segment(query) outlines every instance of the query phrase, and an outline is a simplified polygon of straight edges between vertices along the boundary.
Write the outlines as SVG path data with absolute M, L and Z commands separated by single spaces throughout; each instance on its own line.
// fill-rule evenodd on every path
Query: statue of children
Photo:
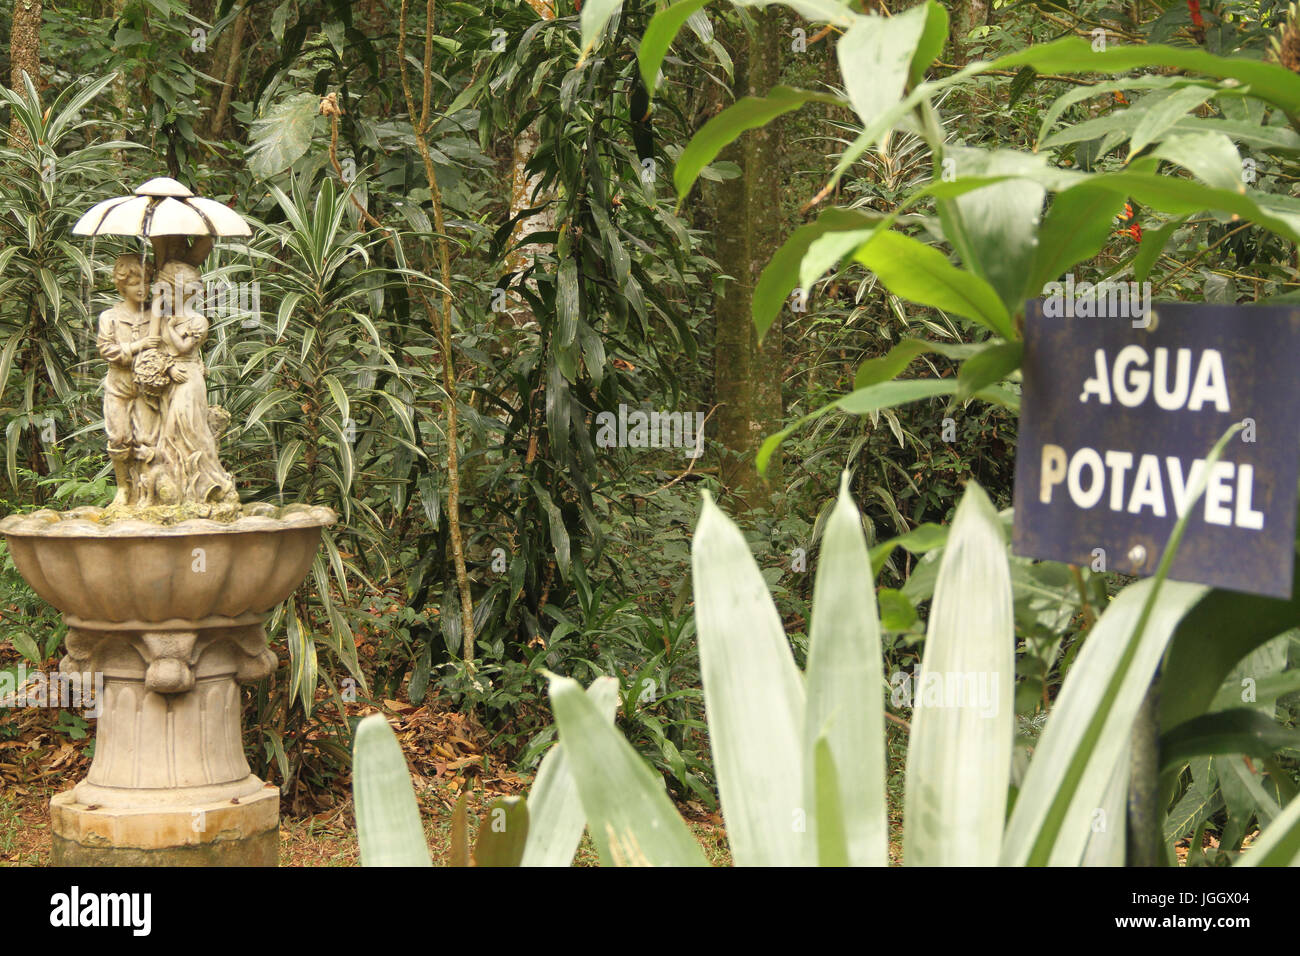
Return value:
M 136 478 L 140 466 L 132 462 L 147 462 L 153 458 L 159 425 L 158 398 L 146 395 L 136 382 L 133 371 L 136 356 L 144 349 L 157 349 L 163 345 L 160 335 L 151 335 L 150 270 L 137 255 L 124 254 L 115 260 L 113 271 L 114 283 L 123 300 L 100 314 L 97 341 L 99 353 L 109 363 L 104 383 L 104 416 L 109 450 L 118 490 L 110 508 L 136 504 L 139 490 Z

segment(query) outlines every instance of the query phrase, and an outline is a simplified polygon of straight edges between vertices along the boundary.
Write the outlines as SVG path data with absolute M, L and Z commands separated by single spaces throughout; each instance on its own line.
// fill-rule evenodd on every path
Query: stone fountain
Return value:
M 86 779 L 51 799 L 52 859 L 56 865 L 277 865 L 279 789 L 251 774 L 242 747 L 238 682 L 264 678 L 277 667 L 263 628 L 269 612 L 296 589 L 311 569 L 323 528 L 336 520 L 330 508 L 242 503 L 216 449 L 228 416 L 208 403 L 201 349 L 208 333 L 198 269 L 216 237 L 252 235 L 244 219 L 221 203 L 195 196 L 176 180 L 161 178 L 143 184 L 132 196 L 102 202 L 80 218 L 74 234 L 141 236 L 153 244 L 152 262 L 133 254 L 118 257 L 112 273 L 121 300 L 99 316 L 96 345 L 109 366 L 104 381 L 104 424 L 118 492 L 109 506 L 7 516 L 0 525 L 16 567 L 37 594 L 61 612 L 68 626 L 63 673 L 102 677 L 94 758 Z

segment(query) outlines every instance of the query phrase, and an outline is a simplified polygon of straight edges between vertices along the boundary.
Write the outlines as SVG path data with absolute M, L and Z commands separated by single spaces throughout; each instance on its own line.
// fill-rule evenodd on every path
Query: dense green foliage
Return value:
M 690 562 L 703 488 L 736 517 L 799 669 L 817 672 L 813 582 L 835 523 L 855 508 L 875 575 L 885 703 L 899 721 L 911 716 L 905 680 L 929 649 L 953 510 L 973 480 L 1005 526 L 1011 498 L 1024 303 L 1054 279 L 1149 281 L 1157 298 L 1231 302 L 1291 301 L 1299 289 L 1300 30 L 1280 3 L 1207 3 L 1199 25 L 1184 2 L 889 4 L 805 0 L 783 5 L 495 0 L 424 7 L 391 0 L 249 3 L 238 0 L 81 0 L 44 13 L 39 82 L 0 89 L 0 116 L 27 130 L 0 146 L 0 404 L 5 410 L 4 510 L 106 503 L 113 489 L 102 437 L 92 320 L 112 297 L 109 268 L 125 244 L 72 238 L 69 227 L 91 203 L 167 173 L 237 208 L 258 226 L 249 243 L 223 243 L 207 264 L 209 278 L 258 290 L 215 318 L 207 361 L 213 398 L 233 414 L 222 451 L 245 500 L 325 503 L 341 513 L 306 586 L 271 619 L 272 644 L 288 650 L 280 672 L 247 692 L 253 766 L 306 802 L 347 775 L 357 712 L 387 699 L 469 711 L 517 766 L 534 770 L 555 737 L 552 674 L 617 690 L 616 726 L 680 801 L 726 808 L 728 771 L 710 744 L 698 570 Z M 1293 747 L 1259 745 L 1259 725 L 1191 723 L 1230 710 L 1242 675 L 1258 680 L 1257 716 L 1285 730 L 1296 726 L 1299 652 L 1292 606 L 1174 588 L 1186 605 L 1157 637 L 1128 627 L 1179 693 L 1158 728 L 1186 759 L 1162 768 L 1166 847 L 1191 834 L 1194 860 L 1227 863 L 1257 823 L 1277 818 L 1300 782 Z M 1012 799 L 1023 800 L 1027 758 L 1091 642 L 1134 611 L 1114 575 L 1007 555 L 1015 737 Z M 719 229 L 721 187 L 753 178 L 727 151 L 742 136 L 776 136 L 779 190 L 763 213 L 783 239 L 751 265 L 753 329 L 776 351 L 780 420 L 762 420 L 743 447 L 725 447 L 710 430 L 728 363 L 711 349 L 737 271 Z M 4 559 L 3 666 L 55 664 L 62 627 Z M 622 408 L 705 417 L 703 451 L 603 441 L 600 415 Z M 1038 793 L 1047 824 L 1012 820 L 1017 850 L 990 836 L 968 858 L 1045 862 L 1056 850 L 1062 809 Z M 783 41 L 771 91 L 738 98 L 732 81 L 755 68 L 772 23 Z M 729 483 L 726 461 L 768 463 L 782 455 L 758 497 Z M 846 817 L 848 858 L 880 861 L 879 833 Z M 466 662 L 456 552 L 463 552 L 474 627 L 473 660 Z M 457 410 L 457 535 L 450 524 L 449 409 Z M 1227 621 L 1239 632 L 1207 667 L 1199 665 Z M 436 309 L 449 294 L 451 342 L 443 343 Z M 1219 852 L 1200 853 L 1204 831 L 1219 833 Z M 798 752 L 823 773 L 814 739 Z M 838 513 L 830 507 L 844 471 L 849 482 Z

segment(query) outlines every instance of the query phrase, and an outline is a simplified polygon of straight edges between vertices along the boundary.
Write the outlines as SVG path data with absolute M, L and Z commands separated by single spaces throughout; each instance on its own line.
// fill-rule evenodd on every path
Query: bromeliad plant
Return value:
M 1204 711 L 1245 640 L 1208 645 L 1201 639 L 1230 612 L 1231 595 L 1165 579 L 1187 519 L 1179 521 L 1158 574 L 1124 589 L 1101 616 L 1073 665 L 1024 774 L 1013 769 L 1016 638 L 1010 569 L 1001 521 L 982 490 L 972 482 L 960 503 L 939 560 L 906 771 L 904 862 L 911 865 L 1072 865 L 1124 863 L 1131 731 L 1154 674 L 1169 650 L 1167 669 L 1193 685 L 1176 706 L 1180 717 Z M 739 529 L 706 498 L 692 549 L 696 614 L 707 716 L 728 840 L 737 865 L 884 865 L 889 862 L 880 634 L 869 553 L 846 478 L 826 528 L 816 579 L 807 671 L 799 672 L 768 589 Z M 612 680 L 602 677 L 585 694 L 574 680 L 552 675 L 550 693 L 561 742 L 545 759 L 530 797 L 534 814 L 499 803 L 498 830 L 484 830 L 484 859 L 496 860 L 494 844 L 512 826 L 519 827 L 508 862 L 568 863 L 585 822 L 603 864 L 700 865 L 706 858 L 651 770 L 612 725 L 615 696 Z M 354 781 L 363 862 L 370 865 L 427 862 L 419 818 L 399 748 L 382 717 L 370 717 L 358 729 Z M 1241 861 L 1244 865 L 1300 865 L 1300 800 L 1292 799 Z M 1162 741 L 1166 766 L 1179 766 L 1188 754 L 1221 752 L 1223 735 L 1198 734 L 1185 725 Z M 1297 619 L 1296 607 L 1277 601 L 1274 616 L 1254 627 L 1260 634 Z M 1195 651 L 1203 665 L 1192 675 L 1183 663 Z M 1216 461 L 1232 432 L 1209 455 Z
M 1072 668 L 1018 788 L 1012 771 L 1015 641 L 1010 574 L 1001 523 L 983 491 L 971 483 L 958 507 L 942 557 L 930 616 L 918 704 L 911 729 L 906 779 L 904 863 L 925 865 L 1068 865 L 1124 862 L 1129 733 L 1158 663 L 1183 622 L 1196 621 L 1220 595 L 1194 585 L 1166 581 L 1167 558 L 1157 576 L 1127 587 L 1102 615 Z M 884 864 L 888 862 L 878 621 L 859 514 L 843 488 L 827 527 L 816 583 L 808 669 L 798 672 L 765 585 L 739 530 L 707 499 L 693 547 L 696 608 L 707 711 L 726 827 L 737 865 Z M 552 678 L 551 695 L 562 742 L 593 840 L 605 863 L 697 864 L 703 855 L 658 785 L 570 679 Z M 1248 865 L 1300 864 L 1300 801 L 1291 800 L 1241 861 Z M 1201 683 L 1220 682 L 1223 674 L 1210 665 Z M 1185 525 L 1181 521 L 1167 552 L 1172 555 Z

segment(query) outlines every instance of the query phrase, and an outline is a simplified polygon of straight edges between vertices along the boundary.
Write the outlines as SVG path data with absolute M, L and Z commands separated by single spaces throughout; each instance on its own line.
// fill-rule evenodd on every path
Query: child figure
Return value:
M 161 331 L 164 348 L 171 357 L 169 373 L 173 383 L 163 396 L 160 438 L 160 466 L 164 472 L 155 481 L 155 494 L 160 502 L 237 503 L 233 480 L 219 461 L 207 398 L 206 373 L 199 350 L 208 335 L 208 323 L 202 312 L 189 306 L 202 287 L 198 271 L 186 262 L 172 260 L 159 269 L 155 310 L 163 319 Z
M 149 462 L 153 458 L 160 424 L 158 398 L 145 393 L 134 379 L 133 368 L 136 357 L 142 350 L 162 346 L 161 336 L 150 334 L 151 313 L 148 297 L 150 276 L 148 267 L 136 256 L 125 254 L 115 260 L 113 271 L 114 284 L 123 299 L 99 316 L 97 342 L 99 353 L 109 364 L 104 383 L 104 415 L 108 451 L 113 464 L 117 491 L 110 508 L 135 505 L 139 496 L 138 474 L 141 462 Z

